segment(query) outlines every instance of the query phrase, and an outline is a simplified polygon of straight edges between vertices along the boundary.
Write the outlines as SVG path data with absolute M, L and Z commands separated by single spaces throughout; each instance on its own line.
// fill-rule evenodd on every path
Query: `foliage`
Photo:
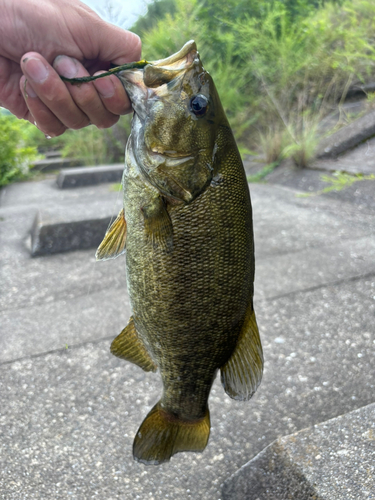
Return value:
M 206 68 L 213 76 L 229 119 L 238 140 L 252 149 L 262 150 L 268 163 L 285 156 L 291 156 L 297 164 L 304 166 L 312 159 L 321 133 L 317 124 L 341 104 L 349 87 L 367 80 L 375 75 L 375 37 L 373 27 L 375 15 L 375 2 L 370 0 L 320 1 L 303 0 L 263 1 L 231 0 L 217 2 L 217 0 L 175 0 L 174 9 L 155 18 L 144 32 L 141 25 L 135 26 L 143 41 L 144 54 L 149 60 L 167 56 L 177 50 L 189 39 L 195 38 Z
M 152 29 L 159 20 L 164 18 L 168 13 L 173 15 L 175 11 L 175 0 L 157 0 L 153 2 L 148 4 L 147 11 L 145 15 L 140 17 L 132 27 L 132 31 L 138 34 L 142 33 L 143 34 Z
M 62 153 L 63 157 L 79 158 L 85 165 L 105 164 L 123 161 L 125 146 L 130 130 L 130 121 L 129 117 L 121 117 L 118 123 L 110 129 L 101 130 L 92 125 L 88 127 L 78 130 L 67 130 L 62 137 L 63 144 L 62 147 Z
M 30 146 L 26 145 L 27 134 L 26 132 L 27 126 L 25 122 L 21 122 L 11 115 L 5 114 L 0 112 L 0 187 L 10 183 L 17 179 L 26 178 L 29 172 L 30 164 L 37 157 L 37 150 L 35 146 Z

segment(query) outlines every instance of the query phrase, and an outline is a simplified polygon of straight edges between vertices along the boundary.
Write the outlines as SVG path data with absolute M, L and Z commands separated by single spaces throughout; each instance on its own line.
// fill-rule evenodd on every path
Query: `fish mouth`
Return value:
M 190 40 L 177 52 L 169 57 L 151 62 L 142 68 L 124 70 L 117 75 L 123 84 L 125 89 L 129 96 L 135 112 L 143 122 L 147 114 L 148 102 L 158 98 L 160 93 L 164 91 L 164 85 L 185 74 L 186 70 L 193 65 L 198 56 L 197 48 L 194 40 Z
M 183 70 L 188 68 L 194 61 L 198 53 L 195 41 L 194 40 L 190 40 L 176 53 L 166 58 L 150 62 L 151 65 L 168 69 L 173 70 Z

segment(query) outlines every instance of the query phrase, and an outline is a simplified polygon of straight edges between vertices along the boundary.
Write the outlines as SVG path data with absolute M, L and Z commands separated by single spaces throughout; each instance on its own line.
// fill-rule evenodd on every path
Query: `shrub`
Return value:
M 263 1 L 230 0 L 226 2 L 213 0 L 176 0 L 174 9 L 170 14 L 163 13 L 150 30 L 137 33 L 142 36 L 144 54 L 149 59 L 165 57 L 177 50 L 189 39 L 195 38 L 207 71 L 211 72 L 219 91 L 222 102 L 238 140 L 252 149 L 262 150 L 271 162 L 286 155 L 292 157 L 297 164 L 304 165 L 313 159 L 320 132 L 318 123 L 341 104 L 349 87 L 367 81 L 375 76 L 375 37 L 373 27 L 375 15 L 375 3 L 371 0 L 320 1 L 302 0 Z M 275 135 L 275 145 L 266 142 Z
M 26 130 L 27 126 L 26 122 L 17 119 L 12 115 L 4 113 L 0 111 L 0 187 L 8 184 L 18 179 L 26 178 L 29 173 L 30 163 L 36 159 L 37 154 L 37 150 L 35 146 L 29 146 L 26 144 L 27 138 L 27 134 Z

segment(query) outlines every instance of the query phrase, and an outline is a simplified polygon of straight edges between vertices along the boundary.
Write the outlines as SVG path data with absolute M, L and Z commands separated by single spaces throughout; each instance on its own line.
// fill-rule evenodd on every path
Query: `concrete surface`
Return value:
M 373 368 L 375 349 L 374 325 L 375 311 L 375 212 L 365 199 L 362 205 L 328 196 L 299 198 L 295 189 L 273 184 L 251 184 L 256 244 L 255 304 L 265 355 L 265 377 L 254 399 L 244 404 L 229 399 L 216 379 L 210 398 L 212 429 L 209 445 L 202 454 L 182 453 L 160 467 L 147 467 L 133 461 L 131 454 L 133 437 L 141 421 L 160 396 L 161 386 L 158 374 L 147 374 L 137 367 L 109 355 L 110 342 L 123 328 L 130 314 L 123 258 L 96 264 L 93 249 L 31 258 L 25 243 L 29 229 L 37 212 L 58 204 L 83 214 L 112 204 L 115 215 L 121 204 L 121 194 L 111 191 L 108 185 L 64 190 L 58 190 L 54 178 L 35 183 L 21 183 L 2 189 L 0 204 L 1 273 L 0 280 L 0 498 L 8 500 L 39 499 L 176 499 L 222 500 L 221 486 L 224 481 L 276 439 L 374 402 L 375 374 Z
M 229 479 L 223 485 L 223 500 L 285 500 L 289 499 L 308 500 L 354 500 L 375 498 L 375 403 L 342 416 L 279 439 L 270 445 Z
M 72 188 L 98 184 L 103 183 L 117 183 L 121 182 L 124 166 L 122 162 L 121 164 L 106 165 L 87 167 L 79 167 L 66 169 L 62 169 L 57 177 L 57 185 L 61 188 Z

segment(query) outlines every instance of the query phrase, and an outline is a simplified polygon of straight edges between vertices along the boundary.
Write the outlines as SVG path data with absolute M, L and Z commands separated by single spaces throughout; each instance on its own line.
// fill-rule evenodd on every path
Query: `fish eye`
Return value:
M 192 97 L 190 101 L 190 108 L 193 113 L 197 116 L 202 116 L 206 113 L 208 106 L 208 100 L 204 95 L 200 94 L 197 95 Z

